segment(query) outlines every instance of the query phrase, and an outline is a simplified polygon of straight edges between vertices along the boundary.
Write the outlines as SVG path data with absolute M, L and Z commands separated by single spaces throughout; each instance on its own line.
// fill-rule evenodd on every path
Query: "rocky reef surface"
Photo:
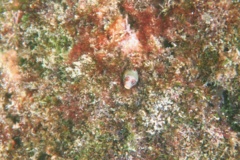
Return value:
M 106 159 L 126 160 L 153 159 L 240 159 L 240 153 L 240 47 L 240 4 L 238 0 L 55 0 L 51 1 L 43 0 L 0 0 L 0 138 L 0 159 L 6 160 L 21 159 L 56 160 L 75 159 L 89 159 L 93 160 Z M 128 89 L 124 88 L 124 71 L 134 69 L 138 74 L 136 85 Z

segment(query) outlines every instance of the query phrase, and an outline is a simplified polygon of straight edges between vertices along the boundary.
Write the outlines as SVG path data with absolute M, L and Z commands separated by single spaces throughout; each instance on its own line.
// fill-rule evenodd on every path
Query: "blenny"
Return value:
M 124 86 L 126 89 L 130 89 L 137 84 L 139 78 L 138 77 L 138 73 L 136 69 L 128 69 L 130 70 L 126 70 L 123 75 L 123 80 Z

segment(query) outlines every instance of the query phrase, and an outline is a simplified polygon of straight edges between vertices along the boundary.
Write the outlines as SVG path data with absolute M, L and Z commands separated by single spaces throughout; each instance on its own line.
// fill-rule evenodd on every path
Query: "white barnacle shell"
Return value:
M 123 80 L 124 86 L 126 89 L 130 89 L 131 88 L 135 85 L 137 84 L 138 80 L 138 73 L 136 69 L 132 69 L 130 70 L 126 70 L 123 75 Z

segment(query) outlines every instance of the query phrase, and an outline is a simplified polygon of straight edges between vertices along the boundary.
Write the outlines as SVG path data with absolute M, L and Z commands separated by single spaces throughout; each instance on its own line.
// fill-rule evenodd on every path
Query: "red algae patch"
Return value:
M 21 78 L 20 72 L 19 70 L 18 61 L 17 52 L 14 50 L 10 50 L 0 55 L 0 64 L 3 69 L 3 73 L 5 78 L 9 80 L 7 81 L 15 82 L 19 81 Z

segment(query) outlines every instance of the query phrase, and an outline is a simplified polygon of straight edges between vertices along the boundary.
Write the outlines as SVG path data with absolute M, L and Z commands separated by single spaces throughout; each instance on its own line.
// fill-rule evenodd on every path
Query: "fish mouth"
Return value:
M 130 89 L 131 87 L 132 86 L 125 85 L 125 87 L 124 85 L 125 89 Z
M 131 88 L 129 87 L 130 88 L 127 87 L 124 88 L 129 90 Z
M 124 84 L 124 88 L 129 89 L 133 86 L 131 84 L 127 82 L 127 83 Z

